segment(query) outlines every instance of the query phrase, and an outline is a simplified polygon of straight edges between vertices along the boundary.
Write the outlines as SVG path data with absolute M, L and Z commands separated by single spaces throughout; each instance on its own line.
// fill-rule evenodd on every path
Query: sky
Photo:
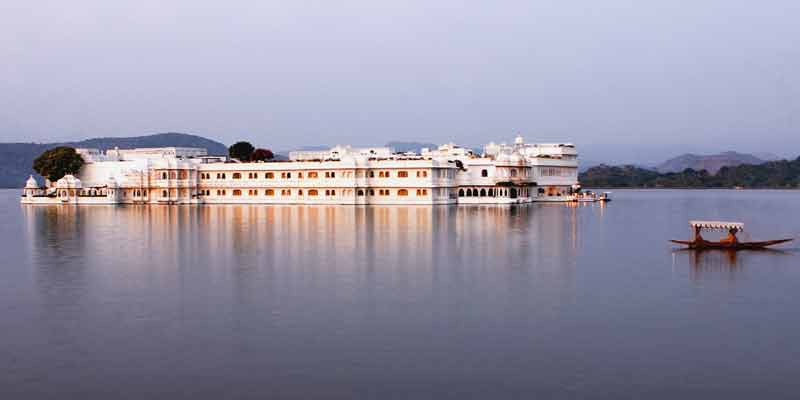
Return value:
M 0 1 L 0 142 L 44 142 L 168 132 L 196 133 L 228 144 L 245 139 L 259 146 L 282 150 L 318 144 L 382 145 L 388 141 L 456 142 L 473 147 L 490 141 L 510 141 L 519 133 L 529 141 L 575 143 L 584 159 L 626 162 L 661 160 L 683 152 L 745 151 L 798 157 L 800 149 L 800 0 L 703 0 L 413 1 L 268 1 L 164 1 L 26 1 Z

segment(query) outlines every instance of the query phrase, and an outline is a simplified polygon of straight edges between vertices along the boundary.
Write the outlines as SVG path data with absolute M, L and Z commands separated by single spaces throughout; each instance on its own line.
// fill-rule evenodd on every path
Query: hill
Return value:
M 678 172 L 683 171 L 689 168 L 698 171 L 704 170 L 711 174 L 715 174 L 723 167 L 730 167 L 745 164 L 761 164 L 768 160 L 759 158 L 753 155 L 730 151 L 713 155 L 705 155 L 685 154 L 666 161 L 656 166 L 656 170 L 661 173 Z
M 725 166 L 713 175 L 704 170 L 699 171 L 689 168 L 679 172 L 662 173 L 632 166 L 611 166 L 603 165 L 591 168 L 579 175 L 579 180 L 584 187 L 598 188 L 730 188 L 734 187 L 755 188 L 800 188 L 800 158 L 790 161 L 784 160 L 767 162 L 759 164 L 743 164 L 731 167 Z
M 0 143 L 0 188 L 21 188 L 29 175 L 34 173 L 31 167 L 34 159 L 45 150 L 59 146 L 64 146 L 106 149 L 117 147 L 122 148 L 149 147 L 198 147 L 207 149 L 209 154 L 220 155 L 227 155 L 227 147 L 223 144 L 200 136 L 178 133 L 162 133 L 145 136 L 116 138 L 96 138 L 73 142 L 49 143 Z

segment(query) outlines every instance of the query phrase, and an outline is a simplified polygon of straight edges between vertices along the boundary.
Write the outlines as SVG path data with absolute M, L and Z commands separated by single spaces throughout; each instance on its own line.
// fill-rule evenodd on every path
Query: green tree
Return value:
M 241 161 L 249 161 L 251 156 L 255 149 L 253 145 L 248 142 L 244 141 L 239 141 L 229 147 L 229 154 L 230 158 L 237 159 Z
M 37 173 L 51 181 L 54 182 L 68 174 L 76 174 L 84 164 L 83 158 L 71 147 L 61 146 L 45 151 L 33 161 L 33 168 Z
M 253 161 L 263 161 L 270 160 L 274 158 L 274 155 L 272 151 L 268 149 L 264 149 L 260 148 L 254 151 L 251 155 L 250 160 Z

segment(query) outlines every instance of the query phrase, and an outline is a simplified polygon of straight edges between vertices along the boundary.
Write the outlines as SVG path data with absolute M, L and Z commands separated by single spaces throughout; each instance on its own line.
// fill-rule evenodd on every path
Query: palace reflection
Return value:
M 379 206 L 357 207 L 284 205 L 220 205 L 203 207 L 164 207 L 142 206 L 108 207 L 31 207 L 24 210 L 28 225 L 34 265 L 44 266 L 36 272 L 44 287 L 48 281 L 64 279 L 50 261 L 60 259 L 72 269 L 72 278 L 85 280 L 80 286 L 113 291 L 122 284 L 162 291 L 179 287 L 212 290 L 214 285 L 228 285 L 242 300 L 268 292 L 277 295 L 286 290 L 313 291 L 345 300 L 357 295 L 370 295 L 383 288 L 413 293 L 431 293 L 489 285 L 525 288 L 532 284 L 546 291 L 571 290 L 579 235 L 576 209 L 561 205 L 497 206 Z M 125 283 L 118 280 L 120 274 L 125 276 Z M 453 279 L 463 284 L 453 287 Z

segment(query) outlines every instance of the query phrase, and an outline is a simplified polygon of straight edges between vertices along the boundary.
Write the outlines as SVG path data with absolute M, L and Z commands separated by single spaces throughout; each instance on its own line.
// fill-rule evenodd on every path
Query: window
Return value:
M 486 191 L 485 189 L 481 189 L 480 192 L 480 197 L 485 197 L 486 195 Z
M 372 189 L 369 190 L 369 195 L 372 196 L 376 195 L 375 194 L 374 190 Z
M 274 196 L 274 190 L 272 189 L 267 189 L 265 192 L 265 196 Z
M 185 180 L 186 178 L 187 180 L 187 171 L 183 170 L 179 171 L 179 179 Z
M 281 195 L 284 196 L 290 196 L 291 194 L 291 190 L 287 189 L 282 189 L 281 191 Z
M 417 189 L 416 191 L 416 195 L 419 196 L 427 196 L 427 189 Z
M 265 179 L 274 179 L 274 173 L 270 172 L 266 172 L 268 173 L 265 173 Z
M 163 172 L 162 175 L 162 179 L 164 180 L 168 179 L 168 175 L 167 172 Z
M 302 172 L 298 172 L 298 179 L 303 179 L 303 174 Z
M 331 196 L 336 196 L 336 192 L 335 190 L 331 190 Z
M 291 172 L 282 172 L 281 174 L 281 178 L 284 179 L 291 179 Z
M 298 191 L 298 196 L 303 196 L 303 190 L 301 189 L 299 190 Z
M 177 177 L 177 176 L 175 171 L 171 171 L 170 174 L 170 178 L 172 179 L 176 179 Z
M 487 169 L 483 169 L 481 172 L 481 176 L 484 177 L 488 177 L 488 171 Z
M 408 196 L 408 190 L 404 189 L 400 189 L 397 194 L 399 195 L 397 196 Z
M 511 177 L 516 177 L 518 173 L 516 169 L 511 169 L 510 173 Z
M 242 192 L 240 191 L 242 190 L 237 189 L 233 190 L 232 195 L 235 196 L 241 196 Z
M 425 170 L 421 170 L 423 171 L 417 171 L 416 174 L 417 178 L 424 177 L 422 178 L 427 177 L 427 171 Z
M 318 196 L 318 190 L 314 189 L 312 189 L 308 191 L 308 195 L 311 196 Z
M 374 178 L 375 176 L 375 175 L 374 171 L 369 171 L 369 176 L 370 178 Z
M 408 172 L 406 171 L 398 171 L 397 173 L 397 177 L 400 178 L 407 178 L 408 176 Z
M 310 179 L 314 178 L 314 179 L 318 178 L 318 172 L 314 171 L 307 173 L 307 177 Z
M 364 196 L 364 191 L 360 189 L 357 192 L 357 196 Z
M 463 189 L 459 189 L 458 193 L 458 197 L 464 197 L 465 195 L 465 193 Z
M 162 191 L 162 196 L 163 198 L 167 198 L 168 196 L 168 192 L 165 190 Z
M 233 173 L 232 178 L 235 179 L 241 179 L 241 173 Z

